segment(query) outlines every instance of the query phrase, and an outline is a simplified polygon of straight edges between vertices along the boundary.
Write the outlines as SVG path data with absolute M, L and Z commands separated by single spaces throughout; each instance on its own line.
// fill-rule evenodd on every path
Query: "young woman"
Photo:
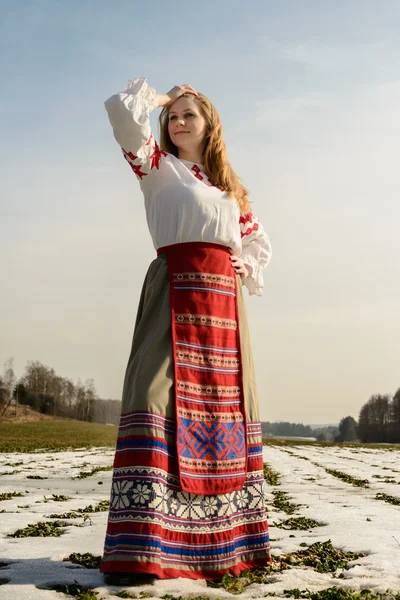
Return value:
M 262 225 L 250 208 L 246 192 L 227 160 L 219 116 L 210 101 L 187 84 L 175 86 L 168 94 L 156 94 L 144 78 L 129 81 L 124 91 L 111 97 L 105 104 L 116 140 L 142 188 L 150 233 L 158 256 L 150 265 L 143 286 L 123 388 L 122 409 L 114 463 L 110 508 L 101 570 L 107 583 L 123 583 L 124 575 L 148 574 L 162 578 L 180 577 L 210 579 L 267 564 L 271 560 L 264 494 L 261 430 L 252 354 L 242 284 L 253 294 L 262 295 L 263 269 L 271 258 L 271 246 Z M 153 138 L 148 115 L 158 106 L 163 107 L 160 117 L 160 147 Z

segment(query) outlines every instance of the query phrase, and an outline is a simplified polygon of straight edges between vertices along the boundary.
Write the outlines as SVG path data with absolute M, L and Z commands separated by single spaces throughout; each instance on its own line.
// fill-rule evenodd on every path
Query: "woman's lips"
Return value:
M 175 135 L 185 134 L 186 133 L 190 133 L 186 131 L 178 131 L 180 132 L 176 132 Z

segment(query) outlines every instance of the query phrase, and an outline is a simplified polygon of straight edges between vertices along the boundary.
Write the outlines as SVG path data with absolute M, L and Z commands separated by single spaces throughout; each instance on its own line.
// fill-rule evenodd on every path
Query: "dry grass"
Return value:
M 33 422 L 5 423 L 0 423 L 0 451 L 9 453 L 43 451 L 63 451 L 71 449 L 99 447 L 115 447 L 117 437 L 118 427 L 114 426 L 71 420 L 56 420 L 52 419 Z
M 0 423 L 15 423 L 30 422 L 43 421 L 66 420 L 71 420 L 66 418 L 43 414 L 39 412 L 34 410 L 30 407 L 25 405 L 18 405 L 16 408 L 14 405 L 8 407 L 3 417 L 0 417 Z M 1 407 L 0 413 L 2 413 L 5 407 Z

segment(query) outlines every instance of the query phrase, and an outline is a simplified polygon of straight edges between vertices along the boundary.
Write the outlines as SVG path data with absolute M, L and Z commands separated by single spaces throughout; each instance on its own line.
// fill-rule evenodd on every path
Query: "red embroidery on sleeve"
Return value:
M 259 225 L 258 223 L 254 223 L 253 227 L 249 227 L 246 231 L 242 232 L 241 233 L 241 238 L 242 238 L 249 235 L 254 231 L 254 232 L 258 231 L 259 227 Z
M 259 223 L 254 220 L 258 218 L 250 211 L 245 215 L 241 215 L 239 221 L 240 224 L 246 226 L 247 222 L 251 224 L 247 229 L 243 231 L 242 229 L 241 233 L 241 238 L 242 238 L 249 235 L 253 232 L 257 232 L 259 228 Z
M 239 222 L 241 223 L 239 224 L 246 224 L 246 222 L 247 222 L 251 223 L 254 217 L 254 215 L 251 211 L 244 215 L 240 216 Z
M 131 167 L 134 172 L 140 179 L 141 181 L 144 176 L 147 176 L 147 173 L 145 173 L 140 170 L 142 166 L 143 165 L 134 165 L 131 163 L 129 163 Z
M 152 161 L 151 164 L 150 169 L 153 169 L 155 166 L 158 170 L 161 157 L 162 156 L 167 156 L 166 152 L 160 149 L 156 141 L 155 140 L 154 150 L 153 154 L 150 157 Z
M 124 151 L 126 150 L 122 148 L 123 153 L 125 158 L 128 159 L 128 157 L 133 161 L 137 159 L 138 157 L 136 156 L 131 152 Z
M 134 153 L 128 152 L 123 148 L 122 147 L 123 154 L 128 163 L 135 174 L 137 176 L 142 180 L 143 177 L 147 175 L 147 174 L 141 171 L 141 169 L 142 165 L 134 165 L 131 161 L 135 161 L 138 157 L 133 154 Z

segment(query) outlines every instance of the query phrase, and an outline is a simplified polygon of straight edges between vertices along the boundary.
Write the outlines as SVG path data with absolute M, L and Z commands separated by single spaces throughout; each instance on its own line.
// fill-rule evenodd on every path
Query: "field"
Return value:
M 120 593 L 119 597 L 192 598 L 210 599 L 239 597 L 250 598 L 310 598 L 317 600 L 400 599 L 400 448 L 304 444 L 265 445 L 264 452 L 268 512 L 274 567 L 238 577 L 228 577 L 213 586 L 203 581 L 175 580 L 157 581 L 152 585 L 129 588 L 129 593 Z M 49 445 L 51 451 L 37 452 L 33 424 L 22 424 L 12 431 L 24 453 L 15 452 L 19 444 L 13 444 L 9 424 L 0 426 L 0 436 L 3 452 L 0 456 L 0 600 L 39 600 L 74 597 L 83 600 L 115 598 L 122 589 L 105 586 L 97 567 L 104 540 L 116 427 L 100 426 L 86 441 L 85 448 L 76 448 L 78 441 L 85 439 L 84 428 L 75 430 L 69 421 L 63 423 Z M 65 597 L 57 589 L 70 592 Z M 66 451 L 67 444 L 76 447 Z
M 30 452 L 45 448 L 54 451 L 86 447 L 103 446 L 115 447 L 117 432 L 117 426 L 71 420 L 46 420 L 42 421 L 17 423 L 0 423 L 0 452 Z

